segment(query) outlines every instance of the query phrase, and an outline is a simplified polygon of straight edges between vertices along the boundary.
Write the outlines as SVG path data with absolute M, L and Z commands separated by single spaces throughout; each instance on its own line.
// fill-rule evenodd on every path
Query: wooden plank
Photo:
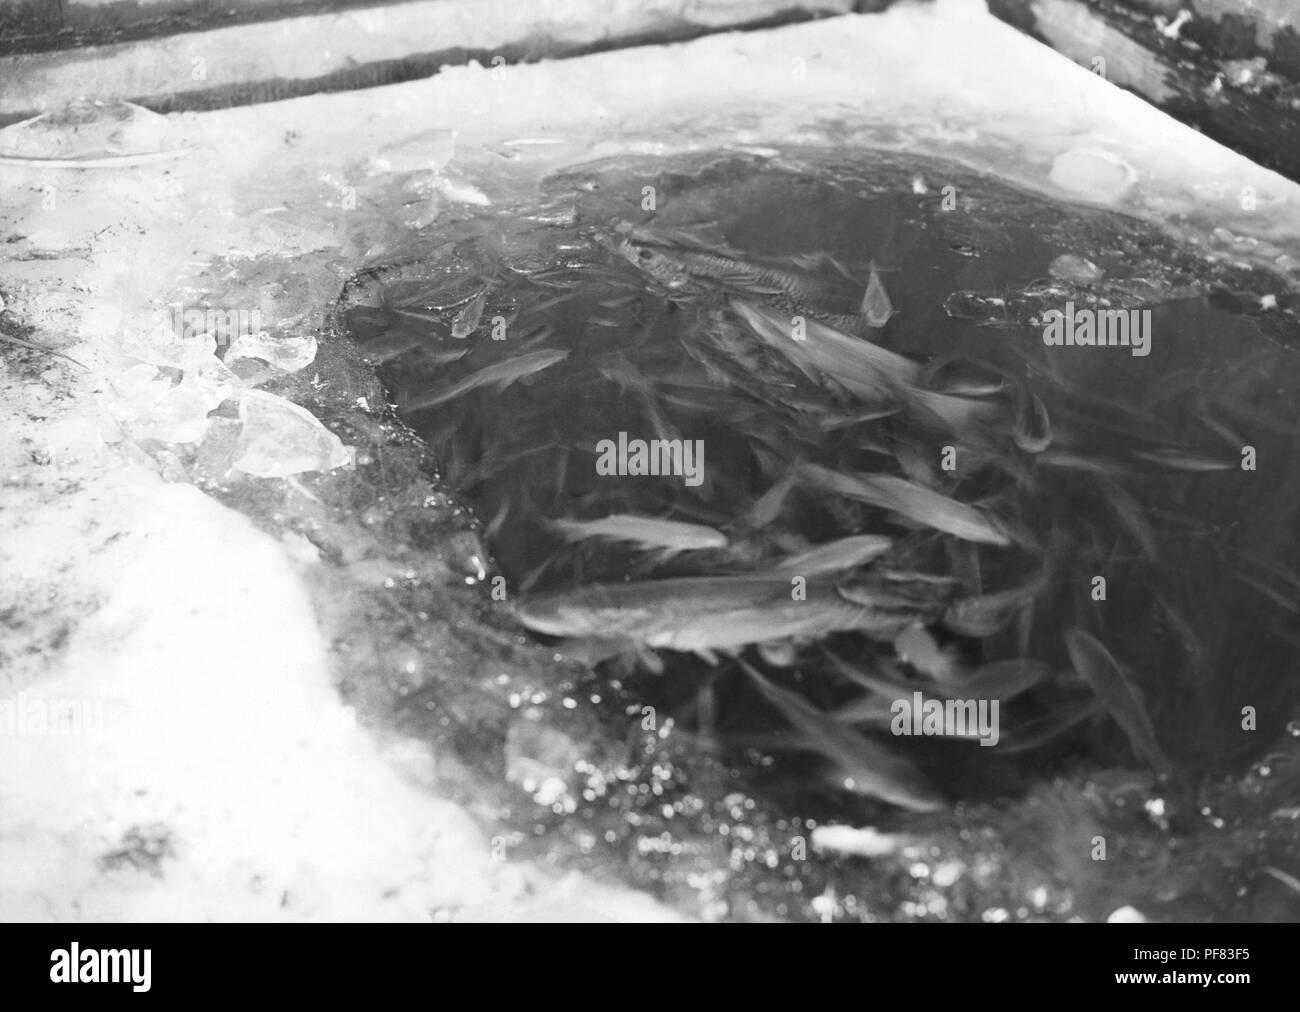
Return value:
M 392 4 L 392 0 L 0 0 L 0 55 L 35 52 L 139 40 L 195 31 L 277 20 L 294 16 L 379 8 Z M 765 0 L 733 0 L 728 6 L 737 22 L 763 17 L 771 5 Z M 878 12 L 899 0 L 843 0 L 835 5 L 844 11 Z M 598 3 L 591 6 L 592 23 L 599 23 L 607 12 Z M 820 0 L 811 0 L 803 5 L 811 15 L 828 6 Z M 707 0 L 703 3 L 680 4 L 684 11 L 719 6 Z M 519 0 L 519 6 L 531 5 L 528 0 Z
M 390 0 L 0 0 L 0 55 L 42 51 L 136 40 L 192 31 L 275 20 L 299 14 L 381 6 Z
M 854 0 L 528 0 L 420 0 L 362 7 L 106 45 L 0 55 L 0 125 L 61 106 L 81 96 L 134 101 L 158 112 L 218 108 L 429 77 L 441 68 L 476 60 L 485 65 L 580 55 L 601 50 L 689 39 L 714 32 L 772 25 L 847 13 L 854 9 Z
M 991 12 L 1121 87 L 1137 93 L 1167 113 L 1259 163 L 1300 181 L 1300 4 L 1292 0 L 988 0 Z

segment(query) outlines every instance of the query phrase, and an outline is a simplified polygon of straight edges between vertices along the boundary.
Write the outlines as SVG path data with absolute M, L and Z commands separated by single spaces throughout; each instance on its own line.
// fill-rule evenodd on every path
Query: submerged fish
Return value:
M 939 792 L 915 766 L 883 745 L 859 734 L 832 715 L 816 709 L 798 695 L 774 684 L 742 661 L 741 667 L 767 702 L 782 715 L 798 733 L 798 747 L 821 755 L 834 765 L 836 777 L 845 787 L 859 794 L 879 799 L 914 811 L 929 812 L 941 810 L 946 804 Z
M 1038 455 L 1036 463 L 1052 467 L 1076 470 L 1107 476 L 1126 474 L 1133 469 L 1131 465 L 1117 458 L 1098 455 L 1085 455 L 1053 450 Z
M 947 357 L 926 367 L 924 375 L 928 386 L 946 394 L 968 397 L 989 397 L 1000 393 L 1007 388 L 1008 380 L 1003 374 L 978 361 L 959 357 Z
M 784 295 L 798 302 L 811 304 L 822 295 L 824 286 L 815 278 L 803 272 L 749 262 L 740 259 L 731 250 L 713 249 L 692 238 L 686 243 L 692 248 L 684 248 L 681 244 L 664 241 L 665 237 L 653 236 L 642 230 L 633 229 L 618 242 L 619 252 L 629 261 L 660 279 L 666 264 L 673 264 L 672 274 L 713 281 L 719 285 L 758 295 Z
M 903 479 L 888 475 L 855 476 L 839 473 L 817 465 L 804 464 L 800 471 L 819 488 L 889 510 L 916 522 L 965 540 L 1008 547 L 1013 542 L 998 519 L 978 509 Z
M 1051 712 L 1043 716 L 1012 727 L 1004 735 L 998 746 L 1004 753 L 1013 754 L 1042 747 L 1100 711 L 1101 707 L 1096 698 L 1083 698 L 1057 707 Z
M 1051 674 L 1051 668 L 1043 662 L 1024 658 L 993 662 L 968 673 L 956 673 L 946 680 L 945 685 L 948 690 L 966 697 L 980 699 L 1011 699 L 1046 681 Z
M 738 317 L 768 346 L 778 351 L 812 380 L 824 386 L 840 387 L 870 404 L 889 405 L 896 399 L 911 409 L 914 418 L 922 421 L 933 418 L 952 431 L 966 432 L 973 425 L 996 414 L 998 409 L 990 404 L 918 388 L 922 370 L 918 363 L 862 338 L 854 337 L 816 319 L 804 319 L 801 337 L 790 316 L 734 297 L 729 302 Z
M 1071 628 L 1065 634 L 1067 650 L 1075 670 L 1090 686 L 1101 703 L 1124 731 L 1135 753 L 1159 774 L 1169 773 L 1173 767 L 1159 745 L 1141 691 L 1106 647 L 1089 634 L 1077 628 Z
M 866 669 L 859 665 L 851 664 L 827 649 L 826 653 L 836 671 L 848 682 L 886 699 L 903 698 L 909 697 L 921 684 L 909 683 L 901 680 L 896 669 L 891 665 L 893 677 L 888 674 Z M 853 713 L 868 712 L 865 708 L 850 703 L 850 708 L 840 713 L 849 712 Z
M 749 508 L 743 516 L 743 526 L 755 529 L 770 526 L 782 512 L 786 500 L 794 489 L 797 476 L 797 468 L 786 473 L 762 494 Z
M 463 339 L 472 335 L 478 328 L 486 304 L 487 290 L 486 287 L 462 309 L 458 312 L 452 323 L 451 336 L 457 339 Z
M 622 238 L 611 244 L 616 253 L 634 266 L 646 273 L 670 291 L 684 293 L 700 293 L 707 291 L 694 280 L 681 262 L 659 250 L 626 238 Z
M 870 269 L 869 279 L 861 303 L 860 311 L 867 324 L 874 328 L 883 328 L 894 313 L 891 301 L 880 278 L 878 270 L 873 260 Z
M 1052 441 L 1052 432 L 1049 415 L 1041 399 L 1033 391 L 1023 388 L 1018 392 L 1013 430 L 1013 441 L 1025 452 L 1037 454 L 1042 452 L 1050 446 Z
M 864 565 L 887 552 L 894 545 L 891 538 L 875 535 L 854 535 L 821 545 L 782 561 L 775 569 L 779 571 L 811 576 L 844 571 Z
M 804 320 L 804 337 L 798 336 L 788 315 L 779 314 L 770 307 L 757 305 L 744 299 L 733 298 L 729 302 L 737 314 L 767 344 L 788 355 L 797 354 L 813 366 L 824 368 L 826 374 L 841 382 L 854 393 L 860 393 L 853 386 L 865 386 L 873 392 L 883 383 L 911 385 L 918 381 L 922 367 L 912 360 L 871 342 L 842 333 L 816 320 Z
M 934 698 L 1007 700 L 1022 694 L 1047 679 L 1051 672 L 1050 667 L 1042 662 L 1025 659 L 1017 659 L 995 662 L 973 671 L 954 668 L 942 678 L 930 683 L 906 682 L 850 664 L 827 651 L 833 666 L 847 680 L 873 694 L 849 703 L 835 712 L 838 717 L 856 723 L 868 723 L 884 727 L 892 721 L 891 702 L 896 699 L 909 699 L 915 691 L 922 691 Z
M 1138 499 L 1125 490 L 1117 481 L 1104 477 L 1099 484 L 1107 502 L 1125 531 L 1130 535 L 1147 558 L 1156 558 L 1157 548 L 1154 532 L 1148 519 L 1149 512 Z
M 1133 455 L 1142 460 L 1172 469 L 1195 472 L 1229 470 L 1239 465 L 1234 461 L 1203 457 L 1178 450 L 1152 449 L 1150 450 L 1133 450 Z
M 695 653 L 712 661 L 715 651 L 734 652 L 752 644 L 794 637 L 819 638 L 834 632 L 858 631 L 878 639 L 890 639 L 918 617 L 916 611 L 887 611 L 854 604 L 839 596 L 831 583 L 809 581 L 800 588 L 783 575 L 755 574 L 739 576 L 693 577 L 592 585 L 522 597 L 516 606 L 516 616 L 529 630 L 551 636 L 617 639 L 654 648 Z
M 1279 606 L 1300 615 L 1300 578 L 1283 563 L 1250 555 L 1243 555 L 1236 560 L 1233 571 L 1235 576 Z
M 566 519 L 551 520 L 549 526 L 570 541 L 598 538 L 635 543 L 645 548 L 663 548 L 674 552 L 688 550 L 724 548 L 729 542 L 726 535 L 709 526 L 624 514 L 615 514 L 604 518 L 586 521 Z
M 538 349 L 485 367 L 440 390 L 432 391 L 411 398 L 401 405 L 401 410 L 405 413 L 420 411 L 446 402 L 485 385 L 495 384 L 499 392 L 520 379 L 541 371 L 568 357 L 568 351 L 557 349 Z
M 922 625 L 916 625 L 903 631 L 894 641 L 895 651 L 900 659 L 935 682 L 943 683 L 954 679 L 962 667 L 958 651 L 952 647 L 941 647 L 931 632 Z
M 837 584 L 837 591 L 846 601 L 887 612 L 891 611 L 904 615 L 911 615 L 916 620 L 930 621 L 939 616 L 951 594 L 951 586 L 922 579 L 917 580 L 892 578 L 879 572 L 869 571 L 865 574 L 848 579 Z M 909 625 L 905 623 L 898 627 L 899 634 Z
M 799 643 L 793 639 L 778 640 L 765 641 L 756 645 L 756 650 L 765 663 L 778 668 L 790 668 L 799 661 Z
M 959 599 L 951 604 L 943 616 L 944 626 L 952 632 L 977 638 L 990 637 L 1003 630 L 1026 608 L 1032 605 L 1048 585 L 1051 570 L 1044 568 L 1025 584 L 1003 591 Z
M 693 295 L 717 289 L 752 297 L 791 316 L 818 319 L 853 333 L 861 332 L 865 325 L 864 317 L 853 311 L 841 312 L 826 309 L 826 285 L 818 278 L 802 270 L 741 260 L 735 251 L 714 249 L 694 241 L 689 249 L 664 242 L 662 237 L 649 235 L 645 229 L 624 229 L 625 236 L 612 245 L 617 253 L 673 292 Z
M 467 352 L 467 348 L 455 348 L 455 353 L 450 355 L 443 349 L 427 347 L 426 338 L 420 334 L 401 328 L 390 328 L 361 344 L 362 356 L 368 361 L 381 364 L 398 357 L 413 349 L 424 346 L 423 361 L 441 364 L 456 360 Z

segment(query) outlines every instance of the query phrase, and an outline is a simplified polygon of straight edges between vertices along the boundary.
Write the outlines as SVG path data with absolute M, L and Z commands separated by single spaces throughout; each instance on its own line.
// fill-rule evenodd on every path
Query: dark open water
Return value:
M 357 278 L 348 325 L 403 410 L 490 365 L 551 348 L 568 352 L 564 360 L 499 389 L 488 385 L 404 417 L 435 450 L 445 482 L 475 505 L 513 596 L 621 580 L 749 572 L 804 547 L 850 534 L 883 533 L 898 539 L 900 568 L 955 577 L 964 596 L 1015 588 L 1050 565 L 1051 579 L 1010 627 L 988 637 L 963 636 L 929 622 L 935 643 L 968 667 L 1024 656 L 1052 665 L 1052 678 L 1003 707 L 1003 735 L 1092 697 L 1093 683 L 1071 663 L 1065 631 L 1086 631 L 1124 668 L 1124 686 L 1153 725 L 1159 746 L 1181 771 L 1223 768 L 1260 753 L 1289 719 L 1300 651 L 1299 339 L 1285 294 L 1273 310 L 1259 297 L 1283 292 L 1276 277 L 1212 262 L 1146 224 L 1110 212 L 1060 205 L 954 166 L 865 152 L 850 157 L 798 151 L 776 159 L 730 154 L 601 163 L 552 179 L 534 203 L 439 221 L 436 236 L 412 236 L 409 257 Z M 752 265 L 789 269 L 816 281 L 807 312 L 852 312 L 875 263 L 897 315 L 866 337 L 927 367 L 923 383 L 937 390 L 955 374 L 1004 380 L 1007 390 L 980 398 L 997 416 L 979 430 L 931 430 L 896 416 L 839 425 L 834 420 L 870 407 L 832 382 L 815 382 L 749 338 L 729 306 L 726 278 L 674 290 L 614 250 L 631 226 L 641 242 L 661 251 L 713 244 Z M 964 742 L 885 738 L 954 797 L 1008 790 L 1064 759 L 1090 756 L 1105 764 L 1142 764 L 1113 706 L 1029 752 L 1010 754 Z M 977 546 L 798 481 L 776 518 L 754 523 L 754 502 L 804 461 L 843 473 L 903 475 L 1006 520 L 1022 537 L 1015 547 Z M 707 743 L 738 751 L 785 725 L 724 656 L 716 666 L 689 654 L 662 653 L 663 675 L 615 659 Z M 750 649 L 743 656 L 773 680 L 826 710 L 861 695 L 829 668 L 824 649 L 876 671 L 883 666 L 925 686 L 927 672 L 900 662 L 891 644 L 845 632 L 782 652 Z M 729 549 L 662 556 L 611 542 L 566 542 L 547 522 L 626 513 L 711 525 L 731 538 Z M 1070 300 L 1080 307 L 1151 310 L 1151 352 L 1045 346 L 1040 313 Z M 693 488 L 677 477 L 597 475 L 597 443 L 619 436 L 703 441 L 704 482 Z M 769 788 L 792 797 L 826 790 L 821 760 L 782 751 Z M 1034 453 L 1015 443 L 1016 397 L 1037 395 L 1051 421 L 1051 445 Z M 1063 253 L 1087 259 L 1103 273 L 1098 282 L 1072 280 L 1050 265 Z M 960 466 L 949 474 L 939 464 L 945 446 L 955 446 Z M 1259 730 L 1243 731 L 1243 707 L 1254 707 Z M 1094 599 L 1097 576 L 1106 579 L 1105 600 Z

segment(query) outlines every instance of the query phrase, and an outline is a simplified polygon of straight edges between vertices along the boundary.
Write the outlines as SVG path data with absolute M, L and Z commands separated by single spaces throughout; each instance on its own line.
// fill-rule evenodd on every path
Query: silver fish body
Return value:
M 653 648 L 696 653 L 709 658 L 713 651 L 735 652 L 751 644 L 794 637 L 817 638 L 836 632 L 858 631 L 886 642 L 918 617 L 915 610 L 889 610 L 854 604 L 838 595 L 832 582 L 809 581 L 798 587 L 793 579 L 768 573 L 742 576 L 693 577 L 586 586 L 573 589 L 526 596 L 516 604 L 515 615 L 529 630 L 551 636 L 624 639 Z
M 616 514 L 590 521 L 564 519 L 551 520 L 550 526 L 565 538 L 573 541 L 595 538 L 634 543 L 646 548 L 658 548 L 677 551 L 726 548 L 729 543 L 727 536 L 718 530 L 707 526 L 626 514 Z
M 538 349 L 487 366 L 444 388 L 405 399 L 400 406 L 405 414 L 428 409 L 463 395 L 482 386 L 495 384 L 499 390 L 525 377 L 541 371 L 568 357 L 568 351 L 559 349 Z
M 779 711 L 798 733 L 797 747 L 818 753 L 830 761 L 840 784 L 854 792 L 918 812 L 934 812 L 946 807 L 942 795 L 912 763 L 875 740 L 865 737 L 831 714 L 815 709 L 800 696 L 769 681 L 750 666 L 741 661 L 741 667 L 766 701 Z
M 964 540 L 1007 547 L 1013 541 L 997 517 L 901 478 L 883 474 L 862 476 L 842 474 L 817 465 L 805 464 L 800 470 L 816 487 L 889 510 L 916 522 Z

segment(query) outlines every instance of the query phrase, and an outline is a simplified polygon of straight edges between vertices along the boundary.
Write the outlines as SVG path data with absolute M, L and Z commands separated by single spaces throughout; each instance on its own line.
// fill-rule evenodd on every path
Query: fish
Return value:
M 717 290 L 754 297 L 764 304 L 781 311 L 785 316 L 818 319 L 852 333 L 859 333 L 865 325 L 860 314 L 831 312 L 823 308 L 826 287 L 818 278 L 782 267 L 754 264 L 693 242 L 693 249 L 669 248 L 659 237 L 645 238 L 646 230 L 634 228 L 626 231 L 634 238 L 624 237 L 612 246 L 618 254 L 648 274 L 675 295 L 698 295 Z
M 872 261 L 868 283 L 861 302 L 860 311 L 867 324 L 874 328 L 883 328 L 894 313 L 891 301 L 880 278 L 879 273 L 874 261 Z
M 695 653 L 713 663 L 717 652 L 734 653 L 751 644 L 794 637 L 819 638 L 834 632 L 857 632 L 886 641 L 917 618 L 916 612 L 873 609 L 843 600 L 829 582 L 808 581 L 797 600 L 792 580 L 782 575 L 760 573 L 728 576 L 688 577 L 583 586 L 521 597 L 514 606 L 516 618 L 529 630 L 549 636 L 621 639 L 653 648 Z
M 1204 457 L 1172 449 L 1152 449 L 1148 450 L 1133 450 L 1132 454 L 1139 459 L 1165 467 L 1177 470 L 1197 472 L 1229 470 L 1239 466 L 1235 461 Z
M 576 297 L 577 289 L 570 289 L 559 294 L 527 306 L 527 312 L 537 314 L 543 313 Z
M 1051 675 L 1051 667 L 1043 662 L 1024 658 L 993 662 L 968 673 L 953 674 L 944 680 L 945 689 L 964 697 L 979 699 L 1011 699 L 1046 681 Z
M 895 651 L 900 659 L 935 682 L 941 683 L 953 680 L 962 667 L 958 652 L 955 648 L 942 648 L 931 632 L 919 623 L 903 631 L 894 641 Z
M 889 551 L 894 543 L 891 538 L 877 535 L 854 535 L 813 547 L 807 551 L 786 559 L 775 567 L 777 571 L 794 573 L 805 577 L 845 571 L 868 563 Z
M 1004 753 L 1013 754 L 1042 747 L 1101 710 L 1101 704 L 1094 698 L 1088 697 L 1057 706 L 1053 711 L 1041 717 L 1026 722 L 1018 727 L 1014 726 L 1004 733 L 998 746 Z
M 756 645 L 756 650 L 765 663 L 775 668 L 786 668 L 793 667 L 799 659 L 799 643 L 793 639 L 765 641 Z
M 734 297 L 729 303 L 745 323 L 769 344 L 782 350 L 793 341 L 797 346 L 806 345 L 806 350 L 819 361 L 834 366 L 848 366 L 851 379 L 861 383 L 869 383 L 873 388 L 882 376 L 897 384 L 911 385 L 920 381 L 922 366 L 911 359 L 866 340 L 845 334 L 816 319 L 805 320 L 805 335 L 802 341 L 793 339 L 789 320 L 778 315 L 769 307 L 760 306 Z
M 818 271 L 828 266 L 850 282 L 856 281 L 856 277 L 844 263 L 825 251 L 816 251 L 811 253 L 795 255 L 791 257 L 792 262 L 808 271 Z
M 1102 643 L 1076 627 L 1066 631 L 1065 636 L 1067 650 L 1075 670 L 1091 688 L 1099 701 L 1125 733 L 1136 755 L 1145 761 L 1159 774 L 1168 774 L 1173 766 L 1159 745 L 1141 692 L 1125 670 Z
M 782 512 L 786 500 L 793 490 L 797 479 L 797 468 L 788 472 L 767 489 L 749 508 L 743 516 L 743 525 L 752 529 L 757 529 L 770 526 Z
M 688 228 L 657 225 L 653 228 L 622 222 L 613 227 L 616 233 L 633 241 L 663 247 L 668 246 L 676 248 L 739 258 L 740 253 L 730 248 L 716 233 L 716 223 L 706 223 Z M 700 231 L 709 232 L 707 236 L 700 236 Z
M 589 520 L 554 519 L 547 525 L 568 540 L 575 541 L 596 538 L 634 543 L 643 548 L 667 549 L 675 553 L 679 551 L 726 548 L 729 543 L 728 536 L 709 526 L 624 514 L 614 514 L 601 519 Z
M 987 397 L 996 395 L 1007 389 L 1008 381 L 1001 373 L 973 360 L 955 357 L 944 359 L 927 367 L 925 371 L 926 385 L 942 393 L 967 397 Z
M 814 851 L 840 856 L 872 859 L 887 857 L 896 853 L 912 842 L 913 838 L 894 833 L 883 833 L 871 827 L 856 828 L 847 824 L 817 825 L 810 836 Z
M 964 432 L 995 415 L 998 409 L 991 404 L 918 388 L 923 368 L 918 363 L 863 338 L 851 336 L 813 317 L 803 319 L 803 336 L 797 338 L 791 316 L 733 297 L 728 301 L 734 312 L 765 344 L 781 353 L 810 379 L 823 386 L 840 387 L 869 404 L 890 404 L 893 397 L 910 407 L 915 418 L 924 421 L 937 418 L 944 428 Z
M 504 456 L 493 453 L 485 457 L 481 457 L 460 476 L 453 484 L 460 489 L 467 489 L 509 468 L 513 468 L 522 461 L 537 454 L 549 452 L 560 448 L 560 443 L 548 442 L 526 446 L 522 449 Z
M 442 365 L 458 360 L 470 351 L 469 347 L 447 348 L 431 345 L 426 337 L 401 328 L 391 328 L 372 340 L 365 342 L 361 347 L 362 356 L 368 361 L 383 364 L 415 348 L 421 348 L 420 363 Z
M 896 401 L 891 400 L 882 402 L 873 407 L 869 407 L 862 411 L 848 414 L 831 411 L 820 411 L 815 418 L 819 427 L 823 432 L 832 432 L 898 414 L 902 406 Z
M 693 279 L 706 279 L 721 286 L 761 296 L 782 295 L 809 308 L 823 293 L 824 287 L 812 276 L 795 271 L 743 261 L 731 251 L 712 248 L 693 237 L 675 231 L 671 236 L 651 234 L 648 230 L 631 228 L 618 243 L 620 255 L 660 279 L 666 264 L 672 264 L 670 272 L 673 276 L 685 275 Z
M 443 319 L 442 314 L 435 312 L 429 312 L 399 307 L 394 307 L 392 311 L 396 315 L 423 322 L 434 323 L 442 323 Z
M 1052 429 L 1047 409 L 1038 395 L 1027 389 L 1021 388 L 1016 398 L 1016 406 L 1013 427 L 1013 439 L 1017 446 L 1028 453 L 1038 454 L 1047 449 L 1052 443 Z
M 891 704 L 894 699 L 910 699 L 915 691 L 923 691 L 929 696 L 941 699 L 945 698 L 1002 700 L 1014 698 L 1046 680 L 1051 675 L 1051 668 L 1042 662 L 1025 659 L 1014 659 L 991 663 L 973 671 L 955 666 L 931 683 L 908 682 L 871 672 L 850 664 L 826 650 L 835 669 L 847 680 L 875 695 L 852 701 L 836 711 L 836 716 L 854 723 L 869 723 L 887 727 L 892 718 Z M 932 677 L 937 672 L 926 670 Z
M 800 472 L 815 485 L 827 491 L 886 509 L 928 527 L 950 534 L 963 540 L 1006 547 L 1012 544 L 1005 525 L 988 513 L 901 478 L 880 474 L 861 476 L 846 475 L 814 464 L 803 464 Z
M 1300 894 L 1300 879 L 1293 875 L 1272 866 L 1264 866 L 1263 871 L 1292 890 L 1295 894 Z
M 1099 455 L 1089 456 L 1054 450 L 1038 454 L 1035 463 L 1053 467 L 1077 470 L 1107 476 L 1121 475 L 1132 472 L 1132 465 L 1116 458 Z
M 944 614 L 943 624 L 949 631 L 962 635 L 978 638 L 990 637 L 1003 630 L 1025 609 L 1033 604 L 1046 588 L 1050 579 L 1050 569 L 1046 567 L 1023 585 L 994 593 L 962 598 L 953 602 Z
M 911 763 L 883 745 L 856 732 L 832 715 L 813 707 L 800 696 L 769 681 L 747 663 L 740 661 L 740 666 L 762 696 L 799 734 L 798 744 L 802 750 L 813 751 L 831 762 L 841 783 L 855 793 L 880 800 L 917 812 L 935 812 L 947 807 L 945 801 L 935 786 Z
M 873 570 L 864 574 L 842 581 L 836 584 L 837 593 L 847 601 L 884 612 L 892 612 L 902 617 L 910 615 L 915 619 L 933 620 L 941 614 L 951 594 L 951 586 L 933 583 L 926 580 L 893 579 Z M 908 623 L 904 622 L 897 627 L 900 634 L 907 628 Z
M 1300 614 L 1300 578 L 1283 563 L 1252 556 L 1243 556 L 1236 561 L 1233 571 L 1236 578 L 1254 589 L 1280 607 L 1293 613 Z
M 612 244 L 614 251 L 628 262 L 651 277 L 670 292 L 689 294 L 702 294 L 707 290 L 693 279 L 681 262 L 660 251 L 623 237 Z
M 458 339 L 465 339 L 472 335 L 478 328 L 486 303 L 487 289 L 485 288 L 457 313 L 453 321 L 451 329 L 451 337 Z
M 614 640 L 591 637 L 579 637 L 562 640 L 556 644 L 556 652 L 573 661 L 592 667 L 615 658 L 626 658 L 639 663 L 654 674 L 662 674 L 665 668 L 661 659 L 647 648 L 624 640 Z
M 408 414 L 428 409 L 460 396 L 482 386 L 495 384 L 499 391 L 525 377 L 541 371 L 567 358 L 568 350 L 546 348 L 533 351 L 489 365 L 440 390 L 432 391 L 410 398 L 400 405 L 403 412 Z
M 827 649 L 825 653 L 838 673 L 847 681 L 870 692 L 889 699 L 909 697 L 920 686 L 916 683 L 909 683 L 890 677 L 886 674 L 867 670 L 859 665 L 851 664 Z M 895 667 L 891 664 L 895 676 L 899 675 Z
M 550 340 L 555 334 L 554 328 L 549 324 L 545 324 L 535 330 L 527 333 L 518 339 L 518 347 L 520 351 L 533 349 L 538 345 Z
M 1125 489 L 1116 481 L 1106 478 L 1100 484 L 1100 490 L 1104 493 L 1106 501 L 1124 529 L 1134 540 L 1145 557 L 1154 559 L 1157 555 L 1157 548 L 1154 533 L 1147 517 L 1151 511 Z
M 886 569 L 881 569 L 878 575 L 884 580 L 894 584 L 906 584 L 918 587 L 929 587 L 945 596 L 950 595 L 962 582 L 955 576 L 909 571 Z

